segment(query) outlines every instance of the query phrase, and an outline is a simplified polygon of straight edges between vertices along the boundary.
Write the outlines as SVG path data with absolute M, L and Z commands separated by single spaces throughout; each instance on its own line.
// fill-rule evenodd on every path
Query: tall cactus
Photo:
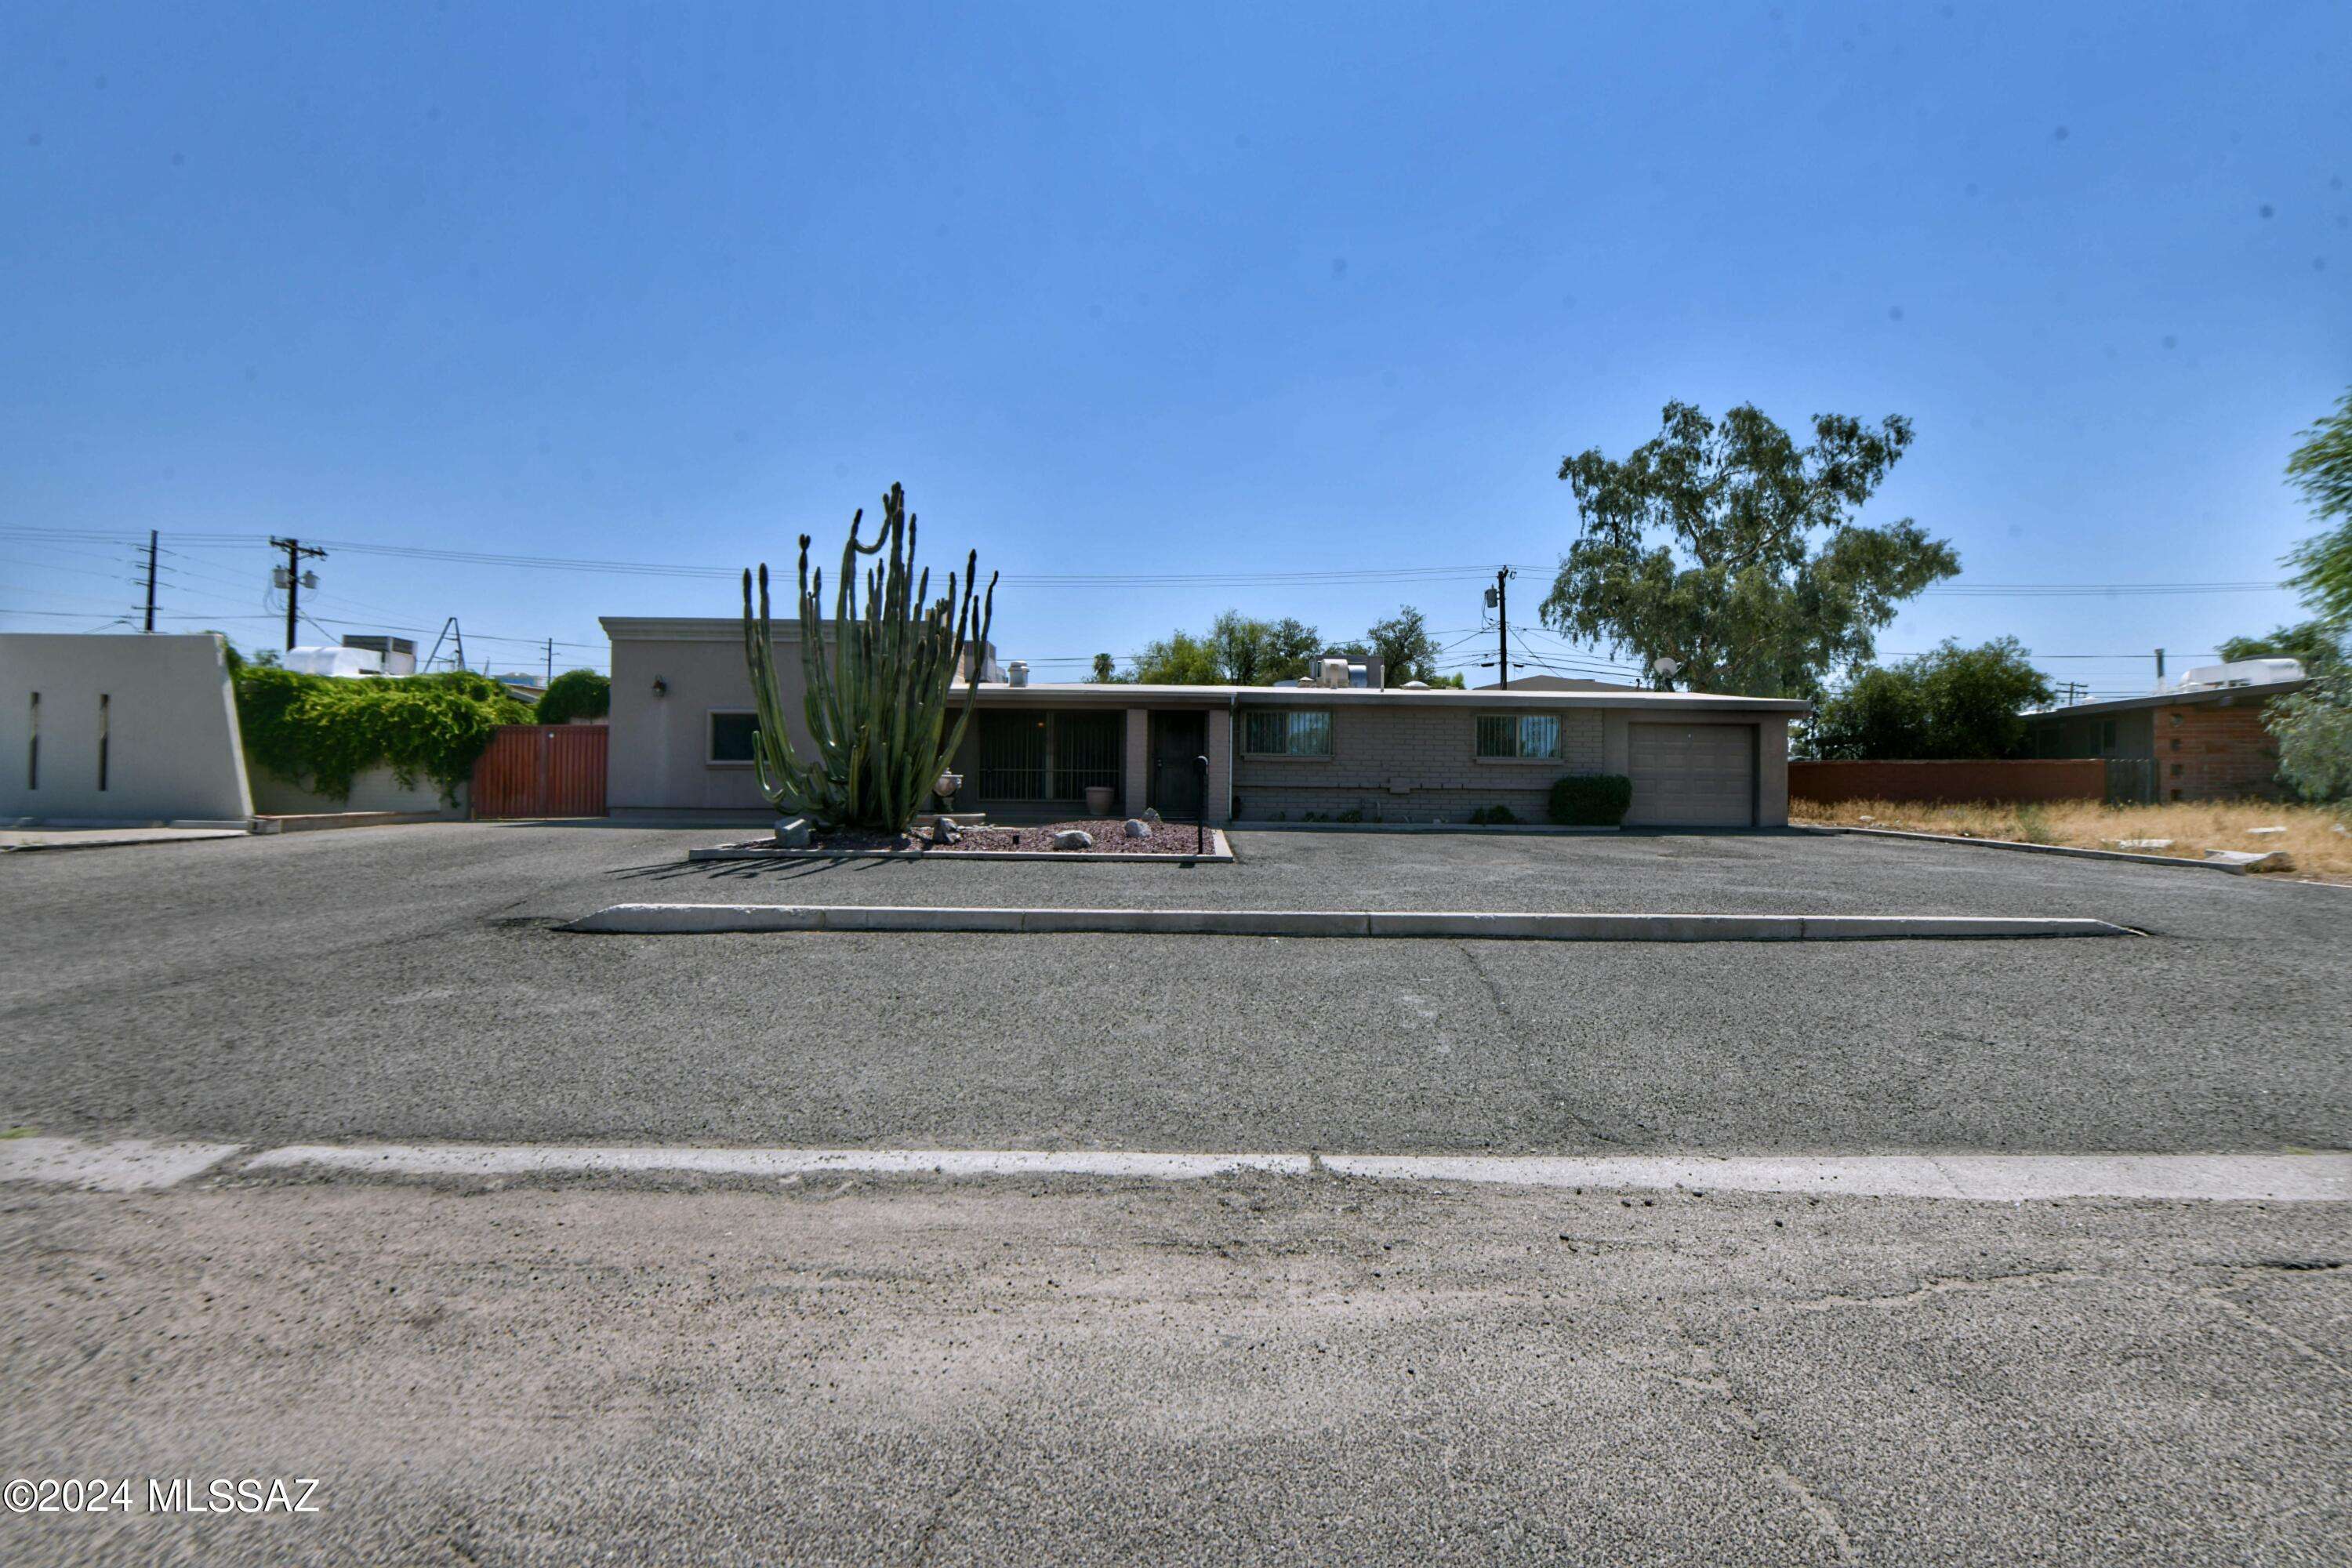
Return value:
M 815 752 L 812 761 L 795 755 L 786 727 L 773 657 L 767 566 L 759 566 L 757 616 L 753 615 L 753 573 L 744 572 L 744 642 L 758 715 L 753 757 L 760 789 L 779 812 L 808 817 L 819 828 L 856 828 L 902 834 L 950 764 L 972 711 L 988 647 L 995 574 L 975 616 L 977 554 L 971 552 L 961 586 L 951 572 L 946 597 L 925 606 L 929 573 L 915 574 L 916 524 L 896 483 L 885 498 L 882 528 L 870 544 L 859 542 L 863 509 L 856 513 L 843 554 L 835 609 L 835 644 L 828 655 L 824 636 L 822 568 L 811 578 L 808 535 L 799 538 L 799 617 L 804 713 Z M 968 649 L 973 663 L 952 729 L 942 737 L 954 678 Z M 866 569 L 862 612 L 856 592 L 856 557 L 881 553 L 887 545 L 887 559 Z

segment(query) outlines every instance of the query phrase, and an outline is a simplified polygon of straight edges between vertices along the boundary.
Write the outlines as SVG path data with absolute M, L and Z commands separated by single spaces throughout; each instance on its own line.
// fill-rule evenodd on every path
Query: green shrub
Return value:
M 1519 820 L 1509 806 L 1498 805 L 1489 807 L 1475 808 L 1468 816 L 1467 822 L 1472 825 L 1514 825 Z
M 552 679 L 535 708 L 535 721 L 541 724 L 564 724 L 575 718 L 601 718 L 608 715 L 610 705 L 610 679 L 592 669 L 570 670 Z
M 1348 824 L 1361 824 L 1365 819 L 1364 810 L 1360 806 L 1349 808 L 1339 813 L 1335 819 L 1338 823 Z
M 532 711 L 487 675 L 457 670 L 398 679 L 337 679 L 248 665 L 236 676 L 237 716 L 247 757 L 288 782 L 333 799 L 347 799 L 355 775 L 376 765 L 388 765 L 404 788 L 414 787 L 419 774 L 434 781 L 449 805 L 500 724 L 530 723 Z
M 1554 825 L 1614 826 L 1620 824 L 1630 805 L 1632 790 L 1630 779 L 1622 775 L 1572 775 L 1559 779 L 1550 788 L 1547 813 Z

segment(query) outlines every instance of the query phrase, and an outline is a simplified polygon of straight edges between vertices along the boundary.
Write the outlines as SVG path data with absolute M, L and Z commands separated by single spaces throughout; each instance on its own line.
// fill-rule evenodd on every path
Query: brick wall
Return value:
M 2160 800 L 2211 800 L 2252 797 L 2277 799 L 2284 794 L 2276 777 L 2277 750 L 2275 740 L 2263 726 L 2261 704 L 2241 706 L 2189 705 L 2159 709 L 2156 715 L 2155 738 L 2158 795 Z
M 1235 756 L 1234 788 L 1243 819 L 1298 821 L 1310 812 L 1330 816 L 1360 809 L 1367 820 L 1463 822 L 1476 808 L 1507 805 L 1524 822 L 1544 822 L 1550 784 L 1565 774 L 1603 772 L 1603 714 L 1592 709 L 1559 710 L 1562 756 L 1545 761 L 1479 760 L 1475 755 L 1475 713 L 1511 711 L 1505 706 L 1333 705 L 1333 755 L 1327 759 Z M 1244 703 L 1234 738 L 1240 741 L 1249 709 Z
M 2074 760 L 1965 761 L 1950 760 L 1871 762 L 1847 761 L 1793 761 L 1788 764 L 1790 797 L 1826 804 L 1854 800 L 1929 803 L 1979 802 L 2003 804 L 2104 799 L 2105 789 L 2105 762 L 2096 758 Z

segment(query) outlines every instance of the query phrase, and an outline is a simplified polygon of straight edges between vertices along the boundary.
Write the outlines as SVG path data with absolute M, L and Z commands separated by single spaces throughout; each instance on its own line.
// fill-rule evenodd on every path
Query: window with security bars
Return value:
M 1492 714 L 1477 716 L 1476 756 L 1485 759 L 1557 760 L 1560 754 L 1559 717 L 1552 714 Z
M 1327 710 L 1299 710 L 1246 712 L 1244 716 L 1244 752 L 1245 755 L 1324 757 L 1332 755 L 1330 711 Z
M 1123 712 L 1014 710 L 979 714 L 977 799 L 991 801 L 1080 801 L 1091 785 L 1118 787 L 1122 780 Z

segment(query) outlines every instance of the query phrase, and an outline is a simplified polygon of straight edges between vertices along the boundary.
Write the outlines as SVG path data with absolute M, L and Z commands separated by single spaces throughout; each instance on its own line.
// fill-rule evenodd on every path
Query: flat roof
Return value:
M 2089 715 L 2102 715 L 2128 710 L 2194 705 L 2231 706 L 2244 699 L 2263 701 L 2304 689 L 2312 683 L 2309 678 L 2294 680 L 2148 694 L 2145 696 L 2086 702 L 2024 713 L 2025 721 L 2032 722 Z
M 1032 683 L 1019 687 L 990 681 L 978 688 L 983 706 L 1062 705 L 1121 707 L 1157 706 L 1230 706 L 1237 702 L 1255 707 L 1452 706 L 1490 710 L 1501 707 L 1553 708 L 1654 707 L 1672 710 L 1737 710 L 1799 714 L 1811 710 L 1807 700 L 1692 692 L 1660 692 L 1630 688 L 1599 691 L 1463 690 L 1446 688 L 1404 689 L 1164 685 L 1132 683 Z
M 1738 710 L 1797 715 L 1811 711 L 1808 700 L 1691 692 L 1664 692 L 1627 686 L 1580 690 L 1412 688 L 1239 687 L 1218 685 L 1163 685 L 1124 682 L 1033 682 L 1021 687 L 992 681 L 980 685 L 980 701 L 988 707 L 1046 703 L 1075 707 L 1227 707 L 1243 699 L 1254 706 L 1454 705 L 1479 708 L 1646 708 L 1694 711 Z M 600 617 L 600 625 L 612 640 L 715 641 L 740 642 L 741 616 L 727 617 Z M 798 640 L 798 619 L 775 616 L 772 621 L 776 640 Z

